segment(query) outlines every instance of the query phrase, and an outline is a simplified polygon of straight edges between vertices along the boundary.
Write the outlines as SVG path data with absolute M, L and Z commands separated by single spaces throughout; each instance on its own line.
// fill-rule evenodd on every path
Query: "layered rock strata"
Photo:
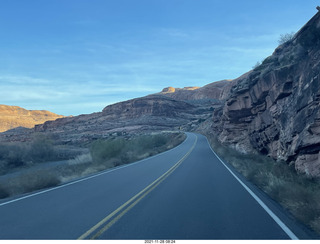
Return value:
M 110 105 L 104 108 L 102 112 L 66 118 L 58 119 L 54 121 L 50 121 L 35 127 L 35 132 L 43 132 L 50 133 L 58 139 L 66 143 L 73 143 L 89 141 L 98 138 L 107 138 L 115 134 L 125 134 L 157 131 L 170 130 L 189 129 L 200 121 L 206 119 L 211 116 L 212 111 L 208 108 L 182 101 L 178 101 L 168 97 L 159 95 L 151 95 L 144 97 L 130 100 Z
M 240 151 L 247 152 L 256 150 L 277 160 L 284 160 L 290 163 L 294 163 L 297 170 L 312 176 L 320 176 L 320 90 L 320 16 L 318 12 L 291 40 L 279 46 L 270 57 L 266 58 L 261 65 L 238 80 L 231 89 L 230 94 L 225 103 L 220 109 L 216 109 L 213 116 L 213 124 L 212 128 L 218 135 L 219 141 L 231 145 Z

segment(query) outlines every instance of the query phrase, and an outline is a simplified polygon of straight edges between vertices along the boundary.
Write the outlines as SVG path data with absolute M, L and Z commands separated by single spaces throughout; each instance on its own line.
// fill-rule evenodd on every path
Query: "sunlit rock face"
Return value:
M 222 100 L 226 99 L 228 96 L 231 88 L 235 81 L 231 80 L 223 80 L 221 81 L 213 82 L 209 84 L 202 87 L 190 87 L 178 88 L 168 87 L 163 89 L 161 93 L 159 93 L 159 94 L 167 96 L 177 100 L 203 100 L 207 99 Z
M 273 55 L 265 59 L 262 64 L 244 76 L 239 78 L 236 83 L 231 89 L 230 95 L 223 106 L 214 112 L 212 129 L 218 133 L 221 142 L 231 145 L 241 151 L 247 152 L 256 150 L 273 158 L 295 164 L 297 170 L 312 176 L 320 176 L 320 109 L 320 16 L 318 12 L 291 40 L 281 45 L 274 51 Z
M 37 124 L 41 124 L 47 121 L 52 120 L 56 120 L 54 119 L 65 117 L 45 110 L 27 110 L 17 106 L 0 105 L 0 132 L 2 132 L 19 127 L 32 128 Z

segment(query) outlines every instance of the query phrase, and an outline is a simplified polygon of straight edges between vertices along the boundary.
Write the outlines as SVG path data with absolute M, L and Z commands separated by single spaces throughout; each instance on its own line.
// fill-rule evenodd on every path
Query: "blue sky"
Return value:
M 50 0 L 0 0 L 0 104 L 15 105 L 30 109 L 43 109 L 64 115 L 75 115 L 101 111 L 106 105 L 142 96 L 161 91 L 165 87 L 202 86 L 212 82 L 224 79 L 234 79 L 251 69 L 255 64 L 270 55 L 277 46 L 279 35 L 297 31 L 317 12 L 316 7 L 320 2 L 313 0 L 250 0 L 246 1 L 224 0 Z

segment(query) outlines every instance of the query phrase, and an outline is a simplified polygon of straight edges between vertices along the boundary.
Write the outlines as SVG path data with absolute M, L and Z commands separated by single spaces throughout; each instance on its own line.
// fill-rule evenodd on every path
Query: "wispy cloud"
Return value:
M 3 104 L 23 106 L 30 109 L 44 109 L 51 110 L 54 112 L 62 111 L 64 115 L 95 112 L 99 111 L 104 107 L 111 103 L 121 101 L 114 96 L 123 98 L 125 100 L 134 97 L 134 94 L 147 94 L 154 91 L 154 88 L 139 84 L 134 85 L 134 88 L 123 83 L 110 83 L 103 81 L 91 81 L 79 83 L 69 82 L 71 83 L 59 80 L 51 80 L 22 76 L 15 76 L 9 75 L 0 77 L 0 82 L 1 98 L 0 103 Z
M 30 77 L 26 76 L 6 75 L 1 75 L 0 78 L 0 85 L 40 85 L 50 85 L 52 81 L 48 80 L 39 78 Z
M 187 31 L 176 28 L 162 28 L 158 30 L 158 36 L 163 36 L 167 38 L 167 37 L 183 39 L 184 38 L 190 38 L 190 34 Z

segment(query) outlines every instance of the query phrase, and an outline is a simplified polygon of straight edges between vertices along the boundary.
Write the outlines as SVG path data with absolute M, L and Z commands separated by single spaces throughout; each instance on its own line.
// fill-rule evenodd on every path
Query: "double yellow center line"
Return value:
M 145 188 L 126 202 L 110 214 L 107 216 L 94 226 L 78 238 L 78 240 L 91 239 L 91 240 L 99 238 L 106 231 L 114 224 L 124 215 L 152 191 L 171 174 L 175 171 L 194 149 L 198 139 L 197 136 L 193 145 L 189 151 L 176 163 L 166 172 Z

